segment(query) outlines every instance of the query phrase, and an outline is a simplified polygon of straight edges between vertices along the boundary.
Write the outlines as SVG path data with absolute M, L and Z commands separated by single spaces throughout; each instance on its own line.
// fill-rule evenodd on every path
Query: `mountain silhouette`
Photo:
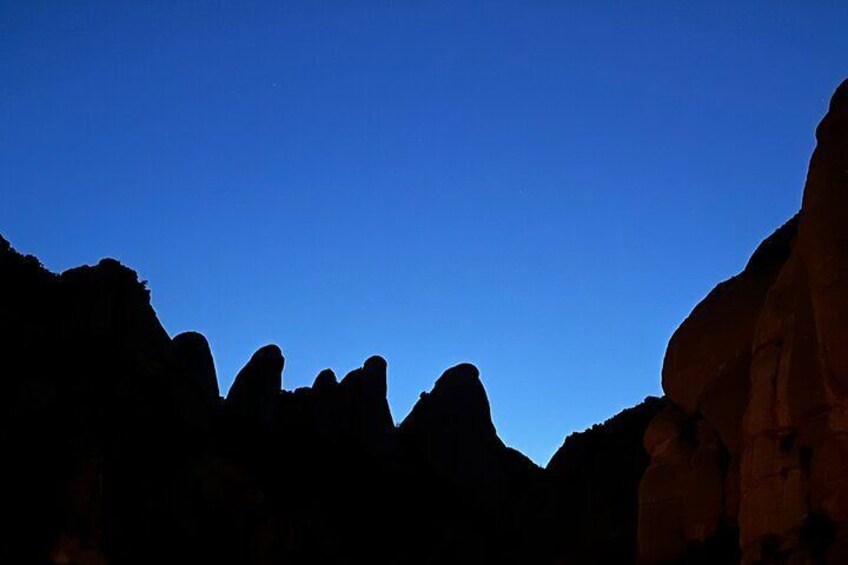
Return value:
M 663 398 L 651 398 L 583 432 L 571 434 L 544 469 L 502 442 L 492 422 L 483 375 L 470 363 L 448 368 L 396 427 L 386 396 L 390 365 L 381 356 L 370 357 L 339 380 L 329 368 L 316 376 L 313 386 L 282 391 L 284 353 L 275 343 L 258 348 L 222 399 L 209 343 L 196 331 L 169 337 L 151 306 L 149 291 L 134 271 L 112 259 L 54 274 L 0 238 L 0 429 L 1 563 L 84 565 L 171 563 L 237 564 L 432 564 L 436 563 L 539 564 L 676 563 L 779 564 L 848 563 L 848 81 L 839 87 L 819 128 L 800 212 L 761 244 L 741 273 L 717 286 L 690 314 L 669 342 L 662 373 Z

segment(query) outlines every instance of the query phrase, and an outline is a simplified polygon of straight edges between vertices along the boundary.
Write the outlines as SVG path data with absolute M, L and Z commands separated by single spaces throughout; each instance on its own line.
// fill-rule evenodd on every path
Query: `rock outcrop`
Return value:
M 663 399 L 649 397 L 642 403 L 626 410 L 605 422 L 583 432 L 571 434 L 552 458 L 535 484 L 529 496 L 523 500 L 519 516 L 527 563 L 578 563 L 582 564 L 635 563 L 637 552 L 638 484 L 648 464 L 648 456 L 642 446 L 642 438 L 649 423 L 655 415 L 662 411 L 666 403 Z
M 208 342 L 202 334 L 195 332 L 186 332 L 176 335 L 171 342 L 171 350 L 174 364 L 180 369 L 187 381 L 191 383 L 205 396 L 210 399 L 219 399 L 219 390 L 216 372 L 212 355 Z
M 277 407 L 278 396 L 282 387 L 282 373 L 285 361 L 280 348 L 275 345 L 266 345 L 255 352 L 243 369 L 237 375 L 227 396 L 226 406 L 235 413 L 248 417 L 256 417 L 269 423 L 273 418 Z
M 0 561 L 12 563 L 304 563 L 426 563 L 481 559 L 495 563 L 512 563 L 516 528 L 510 521 L 520 493 L 528 489 L 538 468 L 498 439 L 489 415 L 488 401 L 475 368 L 464 366 L 473 376 L 455 390 L 449 377 L 434 389 L 435 407 L 410 436 L 423 433 L 437 458 L 418 450 L 413 441 L 401 440 L 387 403 L 387 362 L 373 356 L 339 382 L 331 370 L 321 371 L 312 387 L 282 391 L 283 355 L 275 344 L 259 349 L 237 376 L 225 400 L 220 397 L 210 346 L 201 334 L 190 332 L 169 338 L 153 313 L 148 290 L 135 273 L 111 259 L 56 275 L 44 270 L 35 258 L 21 256 L 3 239 L 0 243 L 0 336 L 4 394 L 0 402 L 0 449 L 7 457 L 0 471 L 1 514 L 8 526 L 0 540 Z M 499 492 L 478 491 L 467 470 L 496 478 Z M 451 429 L 460 434 L 468 453 L 458 453 Z M 462 464 L 443 458 L 446 452 L 460 455 Z
M 724 548 L 712 562 L 745 563 L 840 563 L 848 560 L 848 424 L 844 415 L 848 409 L 848 324 L 848 124 L 848 81 L 839 87 L 817 132 L 818 145 L 812 157 L 801 212 L 762 244 L 741 274 L 720 285 L 703 300 L 676 332 L 668 346 L 663 371 L 663 386 L 670 403 L 650 424 L 643 440 L 652 460 L 640 485 L 639 548 L 642 563 L 664 563 L 689 559 L 717 544 Z
M 338 385 L 341 412 L 343 416 L 345 429 L 352 439 L 372 450 L 379 450 L 385 447 L 386 438 L 394 429 L 394 423 L 387 400 L 387 363 L 381 356 L 373 356 L 366 360 L 362 367 L 349 372 Z
M 436 382 L 431 393 L 422 393 L 419 400 L 399 428 L 400 437 L 405 446 L 439 475 L 467 490 L 478 492 L 482 497 L 499 499 L 505 496 L 508 487 L 506 474 L 500 463 L 501 452 L 506 448 L 499 439 L 491 419 L 489 402 L 479 376 L 477 368 L 469 364 L 461 364 L 446 371 Z

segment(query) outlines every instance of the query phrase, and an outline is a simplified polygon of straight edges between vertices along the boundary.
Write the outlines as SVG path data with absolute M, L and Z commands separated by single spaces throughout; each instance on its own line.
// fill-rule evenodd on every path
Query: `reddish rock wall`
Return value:
M 817 132 L 818 145 L 812 158 L 801 212 L 760 246 L 743 272 L 718 286 L 699 304 L 670 340 L 663 369 L 663 387 L 671 404 L 651 422 L 643 441 L 652 460 L 639 486 L 639 550 L 641 563 L 687 562 L 697 552 L 732 534 L 737 546 L 724 549 L 721 560 L 745 563 L 847 563 L 848 555 L 848 321 L 848 81 L 839 87 Z

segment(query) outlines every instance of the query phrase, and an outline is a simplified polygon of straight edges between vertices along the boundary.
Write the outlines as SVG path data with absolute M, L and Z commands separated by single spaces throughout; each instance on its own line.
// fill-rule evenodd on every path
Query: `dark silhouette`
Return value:
M 801 212 L 761 244 L 742 273 L 716 287 L 681 325 L 669 344 L 662 375 L 666 398 L 651 398 L 584 432 L 570 435 L 544 470 L 499 440 L 478 369 L 467 363 L 448 369 L 396 428 L 386 399 L 387 362 L 376 355 L 338 381 L 332 370 L 321 371 L 312 387 L 281 391 L 284 356 L 276 344 L 260 348 L 236 377 L 226 399 L 221 399 L 209 345 L 201 334 L 190 332 L 170 338 L 159 322 L 137 273 L 110 259 L 54 275 L 0 237 L 0 438 L 1 562 L 19 564 L 99 564 L 200 563 L 208 564 L 653 563 L 848 563 L 848 147 L 848 85 L 840 86 L 820 127 Z
M 261 347 L 237 375 L 226 399 L 220 398 L 211 352 L 203 335 L 191 332 L 169 339 L 150 306 L 148 292 L 132 271 L 112 260 L 55 275 L 44 270 L 35 258 L 18 255 L 4 239 L 0 251 L 4 398 L 1 446 L 7 457 L 1 473 L 7 527 L 0 550 L 4 562 L 23 563 L 465 563 L 516 563 L 525 561 L 529 547 L 545 559 L 569 555 L 554 524 L 585 486 L 556 471 L 548 481 L 545 472 L 499 439 L 491 419 L 488 399 L 476 368 L 466 363 L 447 370 L 399 426 L 395 427 L 386 398 L 387 361 L 376 355 L 338 381 L 331 370 L 321 371 L 311 388 L 280 391 L 284 357 L 276 345 Z M 630 494 L 623 514 L 607 513 L 607 522 L 635 542 L 636 487 L 632 480 L 621 487 Z M 626 465 L 634 451 L 642 453 L 630 475 L 638 477 L 648 458 L 640 449 L 644 421 L 633 423 L 619 441 Z M 656 412 L 656 398 L 639 411 Z M 527 531 L 528 523 L 538 524 L 543 533 Z M 587 478 L 598 461 L 581 468 Z M 586 500 L 581 511 L 591 511 L 595 501 Z M 601 440 L 597 449 L 616 451 Z

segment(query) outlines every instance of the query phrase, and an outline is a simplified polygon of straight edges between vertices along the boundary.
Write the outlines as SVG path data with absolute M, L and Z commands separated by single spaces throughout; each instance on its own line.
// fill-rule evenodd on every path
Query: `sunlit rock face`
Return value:
M 839 87 L 817 132 L 818 145 L 812 157 L 801 212 L 762 244 L 742 273 L 713 290 L 678 329 L 668 346 L 663 371 L 663 387 L 671 404 L 650 425 L 643 440 L 652 460 L 640 484 L 639 545 L 641 563 L 664 563 L 684 560 L 712 552 L 713 562 L 744 563 L 848 563 L 848 231 L 848 81 Z

